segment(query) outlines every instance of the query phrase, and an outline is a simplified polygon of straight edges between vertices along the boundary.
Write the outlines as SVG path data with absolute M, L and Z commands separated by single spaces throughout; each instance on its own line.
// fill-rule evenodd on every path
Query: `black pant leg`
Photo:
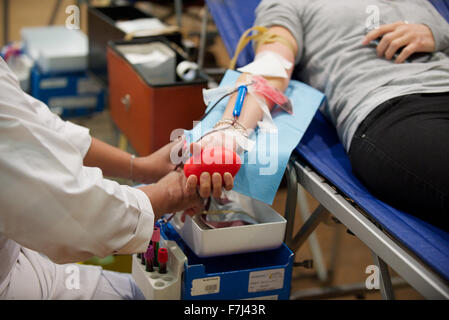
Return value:
M 409 95 L 394 99 L 377 107 L 365 120 L 357 130 L 352 141 L 349 155 L 354 174 L 376 197 L 398 209 L 414 215 L 443 229 L 449 230 L 449 93 L 443 94 L 423 94 Z

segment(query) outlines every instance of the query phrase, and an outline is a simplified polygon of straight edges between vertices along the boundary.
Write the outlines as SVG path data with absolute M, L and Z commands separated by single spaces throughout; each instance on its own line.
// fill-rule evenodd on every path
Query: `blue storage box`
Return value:
M 288 300 L 290 295 L 292 271 L 294 256 L 293 252 L 284 244 L 277 249 L 259 252 L 204 258 L 199 257 L 186 245 L 173 227 L 169 224 L 157 223 L 161 230 L 161 236 L 166 239 L 175 241 L 187 257 L 182 284 L 181 299 L 186 300 L 224 300 L 247 299 L 265 299 Z
M 89 115 L 94 113 L 103 111 L 105 106 L 105 89 L 100 83 L 90 76 L 84 71 L 57 73 L 43 73 L 36 64 L 32 69 L 30 79 L 31 91 L 31 95 L 37 99 L 43 102 L 54 112 L 64 118 Z

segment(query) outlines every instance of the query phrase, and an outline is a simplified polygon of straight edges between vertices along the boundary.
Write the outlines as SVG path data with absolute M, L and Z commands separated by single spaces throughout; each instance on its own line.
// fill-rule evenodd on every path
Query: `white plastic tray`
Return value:
M 167 274 L 159 274 L 156 266 L 153 272 L 146 272 L 144 264 L 143 266 L 135 253 L 132 257 L 132 276 L 147 300 L 179 300 L 181 297 L 181 290 L 182 274 L 184 270 L 184 264 L 187 259 L 182 251 L 175 242 L 163 239 L 161 239 L 160 245 L 168 250 L 169 256 L 168 255 Z
M 187 215 L 184 224 L 180 219 L 181 214 L 179 212 L 170 222 L 178 232 L 188 246 L 200 257 L 207 257 L 259 251 L 274 249 L 282 245 L 284 239 L 286 224 L 286 220 L 268 205 L 240 194 L 237 194 L 242 208 L 247 212 L 251 212 L 254 217 L 259 223 L 257 224 L 233 227 L 214 229 L 207 229 L 202 226 L 202 222 L 196 217 L 192 218 Z
M 87 67 L 88 41 L 87 36 L 79 30 L 71 30 L 63 26 L 48 26 L 46 27 L 29 27 L 21 29 L 21 34 L 25 49 L 27 53 L 39 66 L 44 73 L 53 72 L 61 72 L 84 71 Z

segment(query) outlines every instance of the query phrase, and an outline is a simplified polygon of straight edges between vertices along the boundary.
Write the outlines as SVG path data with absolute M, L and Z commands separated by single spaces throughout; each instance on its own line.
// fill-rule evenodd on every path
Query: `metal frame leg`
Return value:
M 376 265 L 378 266 L 380 274 L 379 273 L 380 281 L 380 291 L 381 295 L 384 300 L 394 300 L 395 298 L 393 287 L 389 271 L 388 266 L 383 260 L 372 251 L 373 259 Z
M 288 188 L 285 211 L 285 217 L 287 221 L 285 240 L 286 245 L 295 253 L 311 235 L 320 222 L 324 221 L 329 216 L 329 212 L 320 204 L 310 216 L 309 213 L 308 205 L 305 204 L 306 200 L 304 190 L 298 189 L 297 173 L 293 162 L 289 161 L 286 167 L 287 189 Z M 304 224 L 294 238 L 293 236 L 293 230 L 295 222 L 296 208 L 298 200 L 302 203 L 301 212 Z M 316 248 L 321 251 L 318 245 Z
M 315 232 L 314 232 L 309 235 L 308 242 L 311 251 L 314 263 L 314 267 L 316 268 L 318 279 L 323 282 L 329 281 L 328 271 L 325 264 L 321 248 L 317 238 Z M 305 191 L 299 184 L 298 187 L 297 198 L 300 209 L 300 213 L 304 222 L 310 217 L 310 210 L 307 201 Z
M 332 245 L 330 262 L 329 266 L 327 270 L 328 274 L 327 275 L 327 283 L 329 284 L 333 282 L 336 272 L 339 260 L 339 251 L 341 246 L 342 234 L 343 229 L 342 229 L 340 225 L 336 225 L 334 228 L 333 244 Z
M 286 169 L 287 187 L 288 188 L 285 211 L 285 216 L 288 221 L 286 231 L 285 241 L 287 245 L 292 248 L 293 242 L 293 231 L 295 223 L 296 209 L 297 204 L 299 203 L 301 216 L 303 221 L 304 222 L 308 220 L 310 216 L 310 211 L 304 189 L 297 183 L 297 173 L 292 162 L 288 161 Z M 312 232 L 308 238 L 309 244 L 317 274 L 318 279 L 323 282 L 327 282 L 331 281 L 327 270 L 324 261 L 321 249 L 316 235 Z
M 308 239 L 310 235 L 316 228 L 320 223 L 324 221 L 329 217 L 329 213 L 325 207 L 320 204 L 305 222 L 296 235 L 292 240 L 290 246 L 289 246 L 292 251 L 296 252 L 304 243 Z
M 289 248 L 293 237 L 293 232 L 295 221 L 297 200 L 298 186 L 296 171 L 293 164 L 289 161 L 286 167 L 287 191 L 287 195 L 285 209 L 285 219 L 287 220 L 286 231 L 284 241 Z

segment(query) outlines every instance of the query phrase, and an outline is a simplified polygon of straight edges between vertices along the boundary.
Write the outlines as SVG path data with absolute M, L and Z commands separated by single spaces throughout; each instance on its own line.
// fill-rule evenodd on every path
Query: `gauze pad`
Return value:
M 256 56 L 254 61 L 247 65 L 243 67 L 237 69 L 238 71 L 262 76 L 275 77 L 284 78 L 288 78 L 287 70 L 292 67 L 292 63 L 287 60 L 283 57 L 276 53 L 269 51 L 263 51 Z

